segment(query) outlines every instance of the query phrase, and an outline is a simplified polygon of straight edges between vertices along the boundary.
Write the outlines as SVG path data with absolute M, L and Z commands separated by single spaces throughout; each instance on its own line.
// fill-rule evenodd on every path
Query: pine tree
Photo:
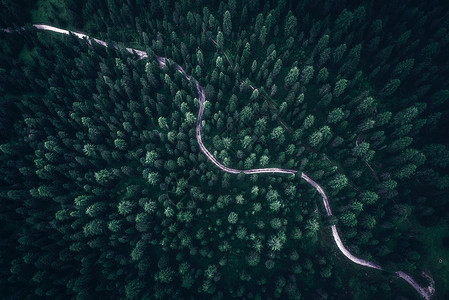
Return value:
M 232 25 L 231 14 L 228 10 L 224 13 L 223 22 L 223 31 L 226 36 L 228 36 L 231 34 L 232 30 Z
M 341 80 L 337 81 L 334 87 L 334 91 L 333 92 L 334 96 L 339 97 L 345 91 L 347 84 L 348 80 L 344 79 L 339 79 Z
M 301 74 L 301 82 L 305 85 L 309 84 L 308 83 L 312 78 L 314 74 L 314 70 L 313 66 L 306 66 L 303 70 Z
M 217 47 L 221 50 L 223 50 L 224 43 L 224 39 L 223 34 L 221 31 L 219 31 L 216 38 L 217 40 Z
M 329 183 L 330 187 L 335 190 L 338 191 L 345 187 L 348 183 L 348 180 L 346 176 L 342 174 L 337 174 Z
M 267 28 L 264 26 L 263 25 L 260 31 L 259 38 L 259 40 L 262 45 L 262 47 L 265 43 L 267 35 Z
M 390 96 L 396 91 L 399 86 L 401 82 L 399 79 L 393 79 L 389 81 L 388 81 L 379 93 L 382 96 Z
M 272 76 L 274 78 L 278 75 L 281 70 L 282 66 L 282 60 L 280 59 L 278 59 L 275 63 L 273 67 Z
M 299 75 L 299 71 L 297 67 L 293 67 L 289 72 L 285 78 L 284 82 L 287 87 L 292 86 L 296 81 Z
M 335 48 L 335 49 L 333 53 L 333 61 L 334 63 L 338 63 L 343 57 L 345 52 L 346 52 L 347 47 L 346 44 L 342 44 Z
M 286 19 L 284 29 L 284 37 L 287 38 L 293 35 L 297 25 L 297 20 L 295 16 L 290 12 L 289 11 L 289 15 Z

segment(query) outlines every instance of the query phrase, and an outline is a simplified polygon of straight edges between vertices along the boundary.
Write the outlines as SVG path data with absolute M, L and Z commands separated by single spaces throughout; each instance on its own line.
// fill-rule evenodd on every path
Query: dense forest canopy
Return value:
M 445 1 L 322 1 L 152 0 L 22 1 L 1 0 L 0 36 L 0 179 L 1 219 L 0 292 L 2 298 L 21 299 L 51 298 L 160 299 L 236 298 L 255 299 L 404 299 L 420 297 L 415 290 L 393 274 L 400 269 L 424 286 L 429 275 L 435 280 L 435 299 L 449 298 L 449 174 L 449 64 L 447 52 L 449 41 L 449 13 Z M 204 87 L 205 97 L 201 139 L 212 155 L 224 166 L 241 170 L 274 167 L 298 170 L 298 174 L 229 174 L 216 167 L 199 148 L 195 128 L 200 104 L 195 83 L 175 68 L 178 64 Z M 352 254 L 382 266 L 385 271 L 371 270 L 348 261 L 332 240 L 331 225 L 337 225 L 343 243 Z M 35 29 L 31 24 L 45 24 L 77 32 L 105 41 L 108 47 L 87 39 Z M 300 176 L 301 171 L 320 184 L 329 199 L 333 215 L 327 215 L 320 193 Z M 147 52 L 147 58 L 128 51 L 127 46 Z M 157 56 L 166 58 L 165 65 L 158 63 Z

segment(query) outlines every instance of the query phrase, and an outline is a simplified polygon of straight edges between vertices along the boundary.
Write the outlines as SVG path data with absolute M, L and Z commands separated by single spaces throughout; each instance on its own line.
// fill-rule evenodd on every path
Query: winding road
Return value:
M 182 67 L 175 63 L 173 63 L 176 69 L 185 76 L 188 81 L 193 80 L 196 86 L 198 95 L 199 107 L 196 125 L 196 139 L 201 150 L 206 157 L 218 168 L 225 172 L 233 174 L 238 174 L 242 173 L 247 175 L 267 173 L 274 174 L 295 174 L 300 171 L 280 168 L 268 168 L 241 170 L 227 167 L 218 161 L 203 144 L 201 133 L 202 132 L 201 123 L 204 110 L 205 95 L 203 87 L 199 84 L 197 80 L 193 78 L 184 71 Z M 331 228 L 334 240 L 338 248 L 347 259 L 359 265 L 379 270 L 384 270 L 380 265 L 357 257 L 351 254 L 344 245 L 338 233 L 336 225 L 332 225 Z M 396 276 L 402 279 L 412 286 L 424 299 L 429 300 L 435 292 L 434 281 L 429 275 L 422 275 L 427 278 L 430 283 L 428 287 L 422 287 L 409 275 L 402 271 L 396 271 Z M 48 25 L 38 24 L 33 25 L 37 29 L 65 34 L 67 35 L 72 34 L 81 39 L 86 39 L 89 44 L 93 41 L 107 48 L 107 43 L 99 39 L 91 38 L 83 33 L 73 32 Z M 303 172 L 301 172 L 301 178 L 313 186 L 322 197 L 327 216 L 333 216 L 328 198 L 321 186 Z M 143 51 L 130 48 L 125 48 L 129 52 L 136 55 L 141 59 L 149 57 L 147 53 Z M 165 66 L 167 58 L 157 56 L 156 58 L 161 68 Z M 11 32 L 16 30 L 2 29 L 6 32 Z

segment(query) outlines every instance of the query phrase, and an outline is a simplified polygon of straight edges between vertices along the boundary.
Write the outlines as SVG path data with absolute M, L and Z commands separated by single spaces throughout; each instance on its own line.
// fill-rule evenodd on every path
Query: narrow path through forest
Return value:
M 247 175 L 254 174 L 268 173 L 275 174 L 295 174 L 300 172 L 296 170 L 279 168 L 267 168 L 243 170 L 228 168 L 218 161 L 203 144 L 201 134 L 202 129 L 201 124 L 204 107 L 205 97 L 204 88 L 199 84 L 197 80 L 193 78 L 185 72 L 181 66 L 173 62 L 173 64 L 179 72 L 183 74 L 188 81 L 193 80 L 197 89 L 199 105 L 199 109 L 196 124 L 196 139 L 202 152 L 212 163 L 223 171 L 233 174 L 237 174 L 242 173 Z M 338 233 L 336 225 L 332 225 L 331 228 L 334 240 L 338 248 L 346 258 L 359 265 L 379 270 L 384 270 L 380 265 L 357 257 L 351 254 L 345 247 Z M 431 277 L 425 274 L 424 275 L 429 281 L 429 286 L 423 288 L 409 275 L 402 271 L 396 271 L 394 274 L 408 283 L 425 299 L 430 299 L 435 292 L 434 281 Z M 33 26 L 38 29 L 60 33 L 68 35 L 72 34 L 81 39 L 86 39 L 88 43 L 95 42 L 103 46 L 108 47 L 107 43 L 101 40 L 93 38 L 81 33 L 76 32 L 72 32 L 52 26 L 40 24 L 34 24 Z M 301 171 L 301 177 L 316 189 L 322 197 L 324 206 L 326 210 L 327 216 L 333 216 L 327 196 L 321 186 Z M 137 54 L 140 59 L 149 57 L 147 53 L 143 51 L 130 48 L 125 48 L 128 52 Z M 167 59 L 164 57 L 156 57 L 161 68 L 165 66 Z M 7 32 L 11 32 L 15 30 L 2 29 Z

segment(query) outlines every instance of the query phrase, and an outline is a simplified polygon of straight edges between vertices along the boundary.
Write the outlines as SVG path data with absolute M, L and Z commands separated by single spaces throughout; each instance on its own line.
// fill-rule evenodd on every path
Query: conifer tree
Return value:
M 293 67 L 286 76 L 284 81 L 286 86 L 292 86 L 297 79 L 299 75 L 299 71 L 297 67 Z
M 340 79 L 340 80 L 336 82 L 334 88 L 334 92 L 333 94 L 337 97 L 338 97 L 345 91 L 348 80 L 344 79 Z
M 231 34 L 232 30 L 232 25 L 231 14 L 228 10 L 224 13 L 223 22 L 223 31 L 226 36 L 228 36 Z
M 224 41 L 223 33 L 220 31 L 219 31 L 216 38 L 217 40 L 217 47 L 221 50 L 223 49 Z

